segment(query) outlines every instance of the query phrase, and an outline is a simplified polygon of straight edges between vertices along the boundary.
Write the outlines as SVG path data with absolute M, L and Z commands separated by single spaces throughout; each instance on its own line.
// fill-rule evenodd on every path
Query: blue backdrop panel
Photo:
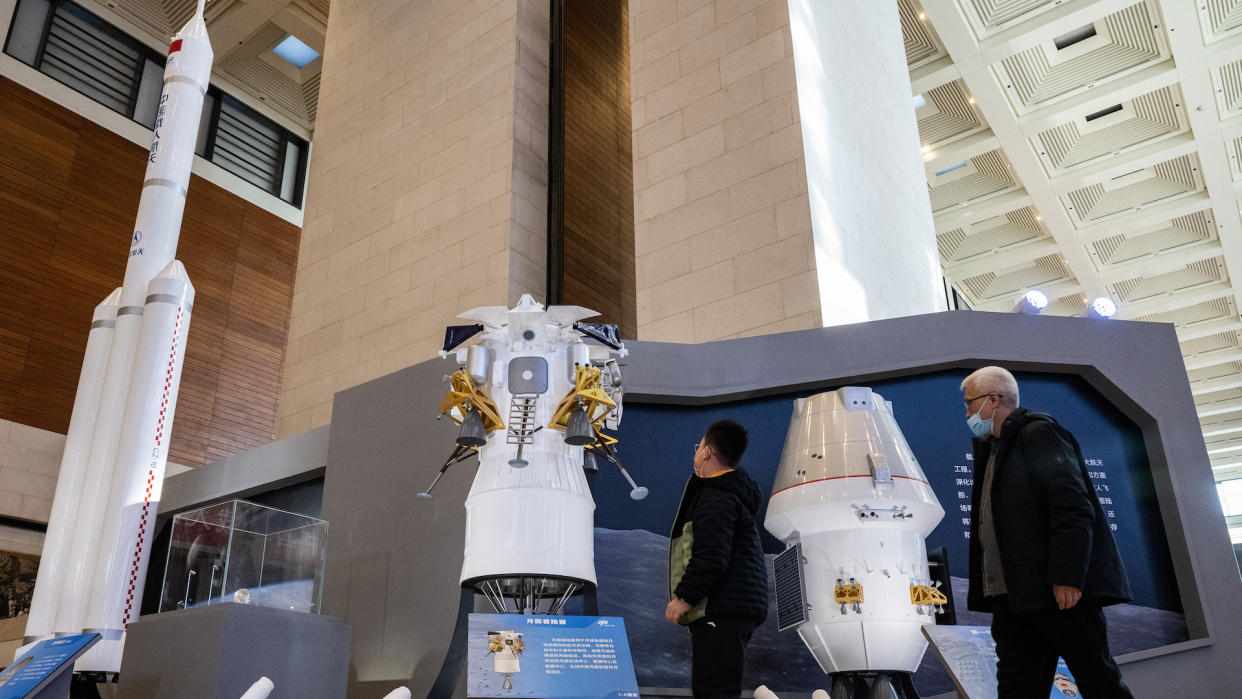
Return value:
M 1078 438 L 1129 574 L 1136 605 L 1172 611 L 1182 610 L 1140 430 L 1078 377 L 1043 374 L 1018 374 L 1022 406 L 1051 414 Z M 675 406 L 627 403 L 619 433 L 621 458 L 639 482 L 652 491 L 647 499 L 636 503 L 628 498 L 629 489 L 614 469 L 605 464 L 591 484 L 597 504 L 596 526 L 616 530 L 641 529 L 667 536 L 690 467 L 693 450 L 708 425 L 721 418 L 736 419 L 748 428 L 751 441 L 743 462 L 765 494 L 770 492 L 791 416 L 793 399 L 821 390 L 706 406 Z M 964 577 L 967 569 L 969 505 L 973 474 L 968 433 L 959 384 L 965 373 L 952 371 L 874 382 L 870 387 L 893 403 L 896 418 L 944 508 L 946 517 L 927 540 L 928 549 L 943 545 L 949 549 L 951 573 Z M 784 546 L 764 532 L 768 553 L 779 552 Z

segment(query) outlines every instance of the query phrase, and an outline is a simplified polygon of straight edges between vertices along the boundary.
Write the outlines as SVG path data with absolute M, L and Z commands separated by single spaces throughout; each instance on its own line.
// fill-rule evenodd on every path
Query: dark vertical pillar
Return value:
M 551 305 L 563 303 L 563 242 L 564 162 L 564 20 L 565 0 L 550 0 L 550 44 L 549 61 L 550 79 L 549 102 L 548 185 L 547 274 L 546 304 Z
M 549 167 L 549 302 L 581 305 L 600 312 L 599 321 L 618 324 L 623 338 L 636 338 L 637 318 L 635 266 L 628 0 L 552 0 L 552 29 Z

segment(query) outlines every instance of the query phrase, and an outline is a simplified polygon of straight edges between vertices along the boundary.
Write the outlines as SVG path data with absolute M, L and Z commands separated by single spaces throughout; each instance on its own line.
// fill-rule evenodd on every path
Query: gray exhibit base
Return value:
M 119 695 L 133 699 L 164 697 L 238 698 L 263 675 L 274 682 L 276 696 L 333 698 L 346 696 L 351 630 L 340 618 L 232 603 L 225 603 L 145 616 L 129 626 L 120 674 Z

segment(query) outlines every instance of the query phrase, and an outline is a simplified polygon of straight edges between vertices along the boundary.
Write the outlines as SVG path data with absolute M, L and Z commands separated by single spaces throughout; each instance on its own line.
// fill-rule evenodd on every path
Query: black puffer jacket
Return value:
M 669 561 L 670 597 L 681 599 L 693 606 L 680 620 L 684 625 L 704 616 L 730 616 L 743 618 L 759 624 L 766 618 L 768 603 L 767 572 L 756 519 L 761 503 L 759 487 L 744 469 L 739 468 L 712 478 L 691 477 L 686 486 L 671 533 Z
M 1057 584 L 1080 588 L 1084 599 L 1093 599 L 1107 605 L 1131 600 L 1125 569 L 1075 438 L 1050 416 L 1018 408 L 1004 421 L 999 439 L 992 495 L 992 510 L 1010 609 L 1018 613 L 1057 608 L 1051 585 Z M 978 538 L 980 502 L 993 440 L 977 438 L 974 442 L 975 464 L 970 546 L 968 609 L 991 612 L 991 601 L 983 595 L 982 552 Z

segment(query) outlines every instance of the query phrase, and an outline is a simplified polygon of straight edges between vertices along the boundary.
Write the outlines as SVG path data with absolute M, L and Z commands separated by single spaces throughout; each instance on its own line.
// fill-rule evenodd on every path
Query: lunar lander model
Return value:
M 441 357 L 455 357 L 461 367 L 450 377 L 451 388 L 439 406 L 439 413 L 461 425 L 454 449 L 422 497 L 429 498 L 436 484 L 452 465 L 477 455 L 479 466 L 466 501 L 467 517 L 461 584 L 485 596 L 497 613 L 561 613 L 568 599 L 596 583 L 593 552 L 593 500 L 584 471 L 600 459 L 614 463 L 630 483 L 632 499 L 643 499 L 648 491 L 634 483 L 617 456 L 616 440 L 602 431 L 617 428 L 622 412 L 622 384 L 618 360 L 627 354 L 614 326 L 580 322 L 598 314 L 577 306 L 543 306 L 524 294 L 515 308 L 478 307 L 458 316 L 475 324 L 448 327 Z M 480 341 L 468 347 L 461 346 L 477 335 Z

